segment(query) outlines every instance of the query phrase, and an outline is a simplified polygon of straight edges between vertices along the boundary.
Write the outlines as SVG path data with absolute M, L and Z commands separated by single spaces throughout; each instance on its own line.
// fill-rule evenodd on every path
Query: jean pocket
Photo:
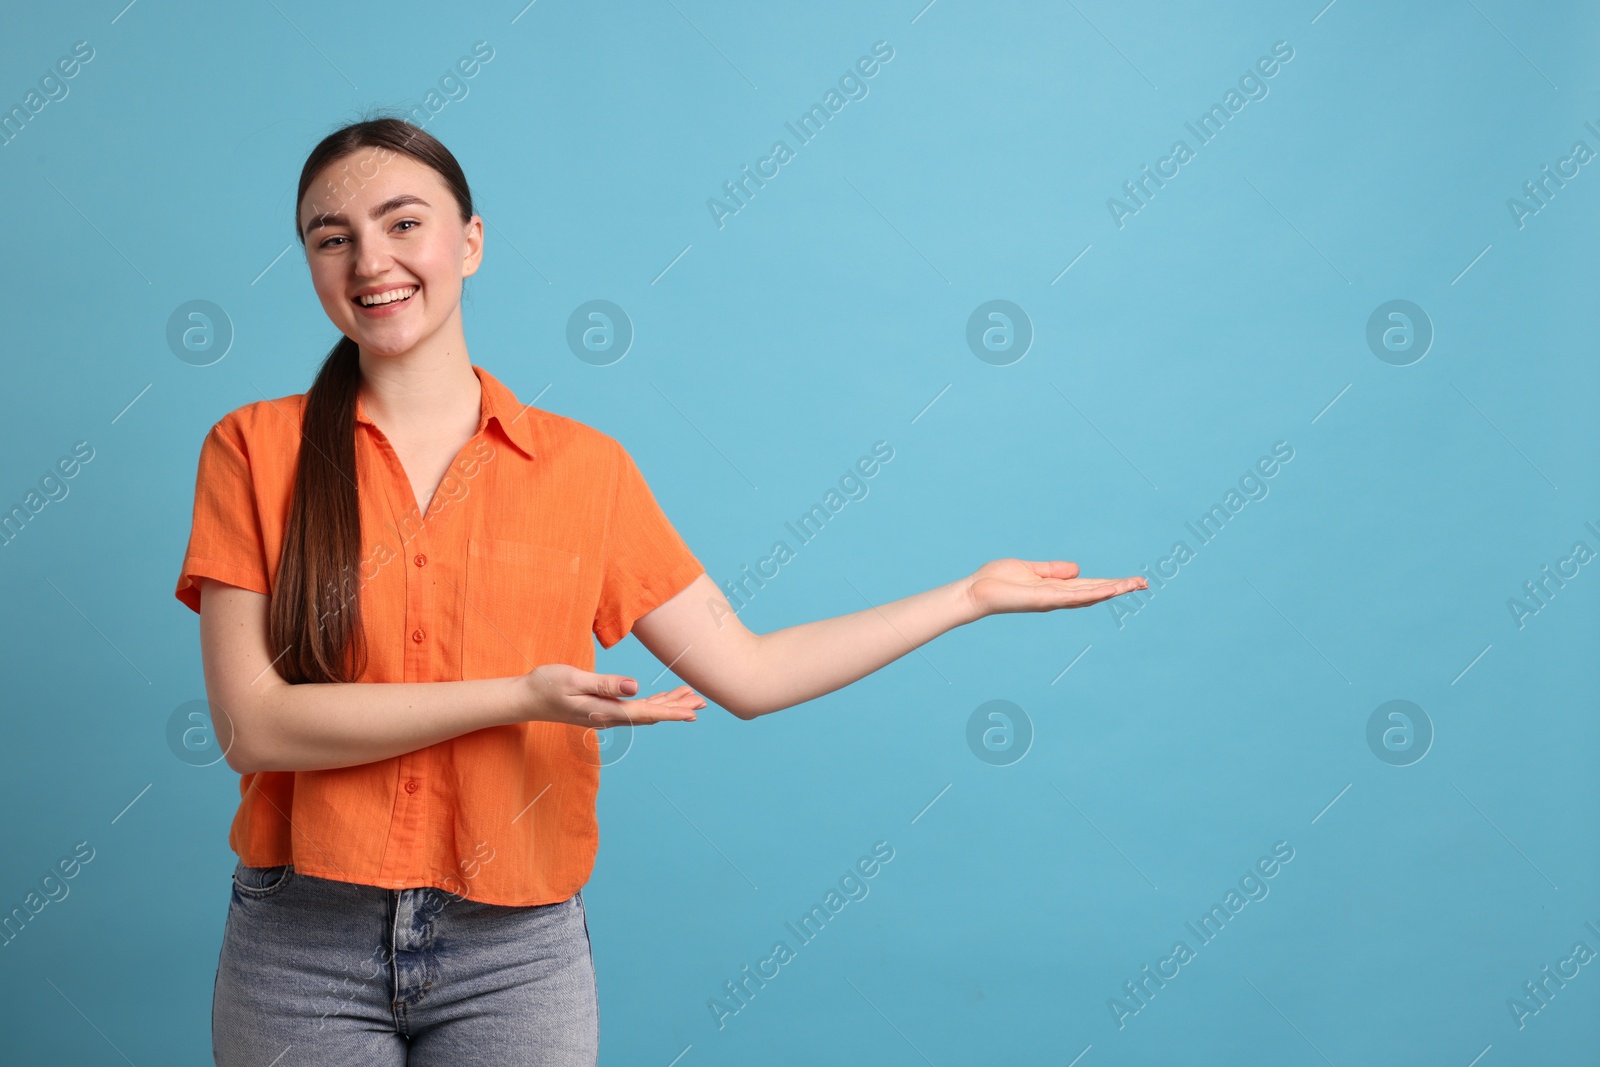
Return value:
M 236 866 L 232 879 L 235 892 L 240 896 L 252 899 L 263 899 L 281 891 L 294 877 L 294 869 L 290 864 L 264 867 L 247 866 L 241 860 Z

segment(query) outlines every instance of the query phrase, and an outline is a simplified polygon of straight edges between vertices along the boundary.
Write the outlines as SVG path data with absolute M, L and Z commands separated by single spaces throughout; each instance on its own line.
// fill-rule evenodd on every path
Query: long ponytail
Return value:
M 288 682 L 351 681 L 365 671 L 367 650 L 361 619 L 358 568 L 362 549 L 355 458 L 355 402 L 361 379 L 358 344 L 343 336 L 324 361 L 306 397 L 295 483 L 277 579 L 268 616 L 273 649 L 287 649 L 277 663 L 278 673 Z

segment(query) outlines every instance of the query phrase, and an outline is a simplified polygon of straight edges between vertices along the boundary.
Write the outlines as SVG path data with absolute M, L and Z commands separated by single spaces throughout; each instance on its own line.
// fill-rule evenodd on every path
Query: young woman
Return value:
M 694 721 L 706 697 L 746 720 L 838 690 L 954 627 L 995 613 L 1080 608 L 1147 585 L 1142 578 L 1084 579 L 1073 562 L 1000 559 L 959 580 L 876 608 L 758 635 L 747 630 L 656 503 L 637 466 L 616 439 L 576 421 L 526 405 L 467 355 L 460 302 L 463 281 L 480 267 L 484 234 L 458 161 L 432 136 L 400 119 L 377 118 L 339 128 L 313 149 L 299 177 L 296 226 L 322 308 L 342 335 L 306 393 L 243 405 L 213 425 L 200 451 L 193 524 L 175 595 L 199 614 L 204 674 L 218 739 L 242 785 L 229 843 L 239 856 L 214 990 L 213 1047 L 218 1064 L 593 1065 L 598 1045 L 596 986 L 581 888 L 593 868 L 599 762 L 594 731 L 624 724 Z M 608 649 L 630 633 L 689 684 L 637 700 L 635 679 L 594 673 L 593 635 Z

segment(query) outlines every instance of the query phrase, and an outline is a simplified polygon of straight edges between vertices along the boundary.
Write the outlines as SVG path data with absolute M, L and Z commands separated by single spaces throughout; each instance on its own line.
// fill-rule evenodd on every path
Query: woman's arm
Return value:
M 230 767 L 241 773 L 274 770 L 317 770 L 357 765 L 394 757 L 481 728 L 537 720 L 601 727 L 625 722 L 692 721 L 703 701 L 687 687 L 629 702 L 620 698 L 638 691 L 635 680 L 619 675 L 600 675 L 564 664 L 543 665 L 526 675 L 476 680 L 404 683 L 286 683 L 274 669 L 267 634 L 268 596 L 207 578 L 201 584 L 201 640 L 204 675 L 217 740 Z
M 697 690 L 742 719 L 752 719 L 842 688 L 953 628 L 992 614 L 1080 607 L 1148 586 L 1144 578 L 1080 579 L 1075 562 L 1005 559 L 991 562 L 967 578 L 876 607 L 758 635 L 745 628 L 714 581 L 704 573 L 682 591 L 636 621 L 632 631 L 653 654 Z

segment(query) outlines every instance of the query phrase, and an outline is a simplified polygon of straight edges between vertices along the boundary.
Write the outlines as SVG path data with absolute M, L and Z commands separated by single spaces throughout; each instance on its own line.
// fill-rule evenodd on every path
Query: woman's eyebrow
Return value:
M 427 207 L 432 207 L 428 202 L 417 196 L 410 194 L 399 194 L 376 205 L 368 211 L 369 218 L 374 220 L 399 207 L 415 204 Z M 308 222 L 304 232 L 308 234 L 314 229 L 330 226 L 349 226 L 349 219 L 345 214 L 338 212 L 324 212 L 316 215 Z

